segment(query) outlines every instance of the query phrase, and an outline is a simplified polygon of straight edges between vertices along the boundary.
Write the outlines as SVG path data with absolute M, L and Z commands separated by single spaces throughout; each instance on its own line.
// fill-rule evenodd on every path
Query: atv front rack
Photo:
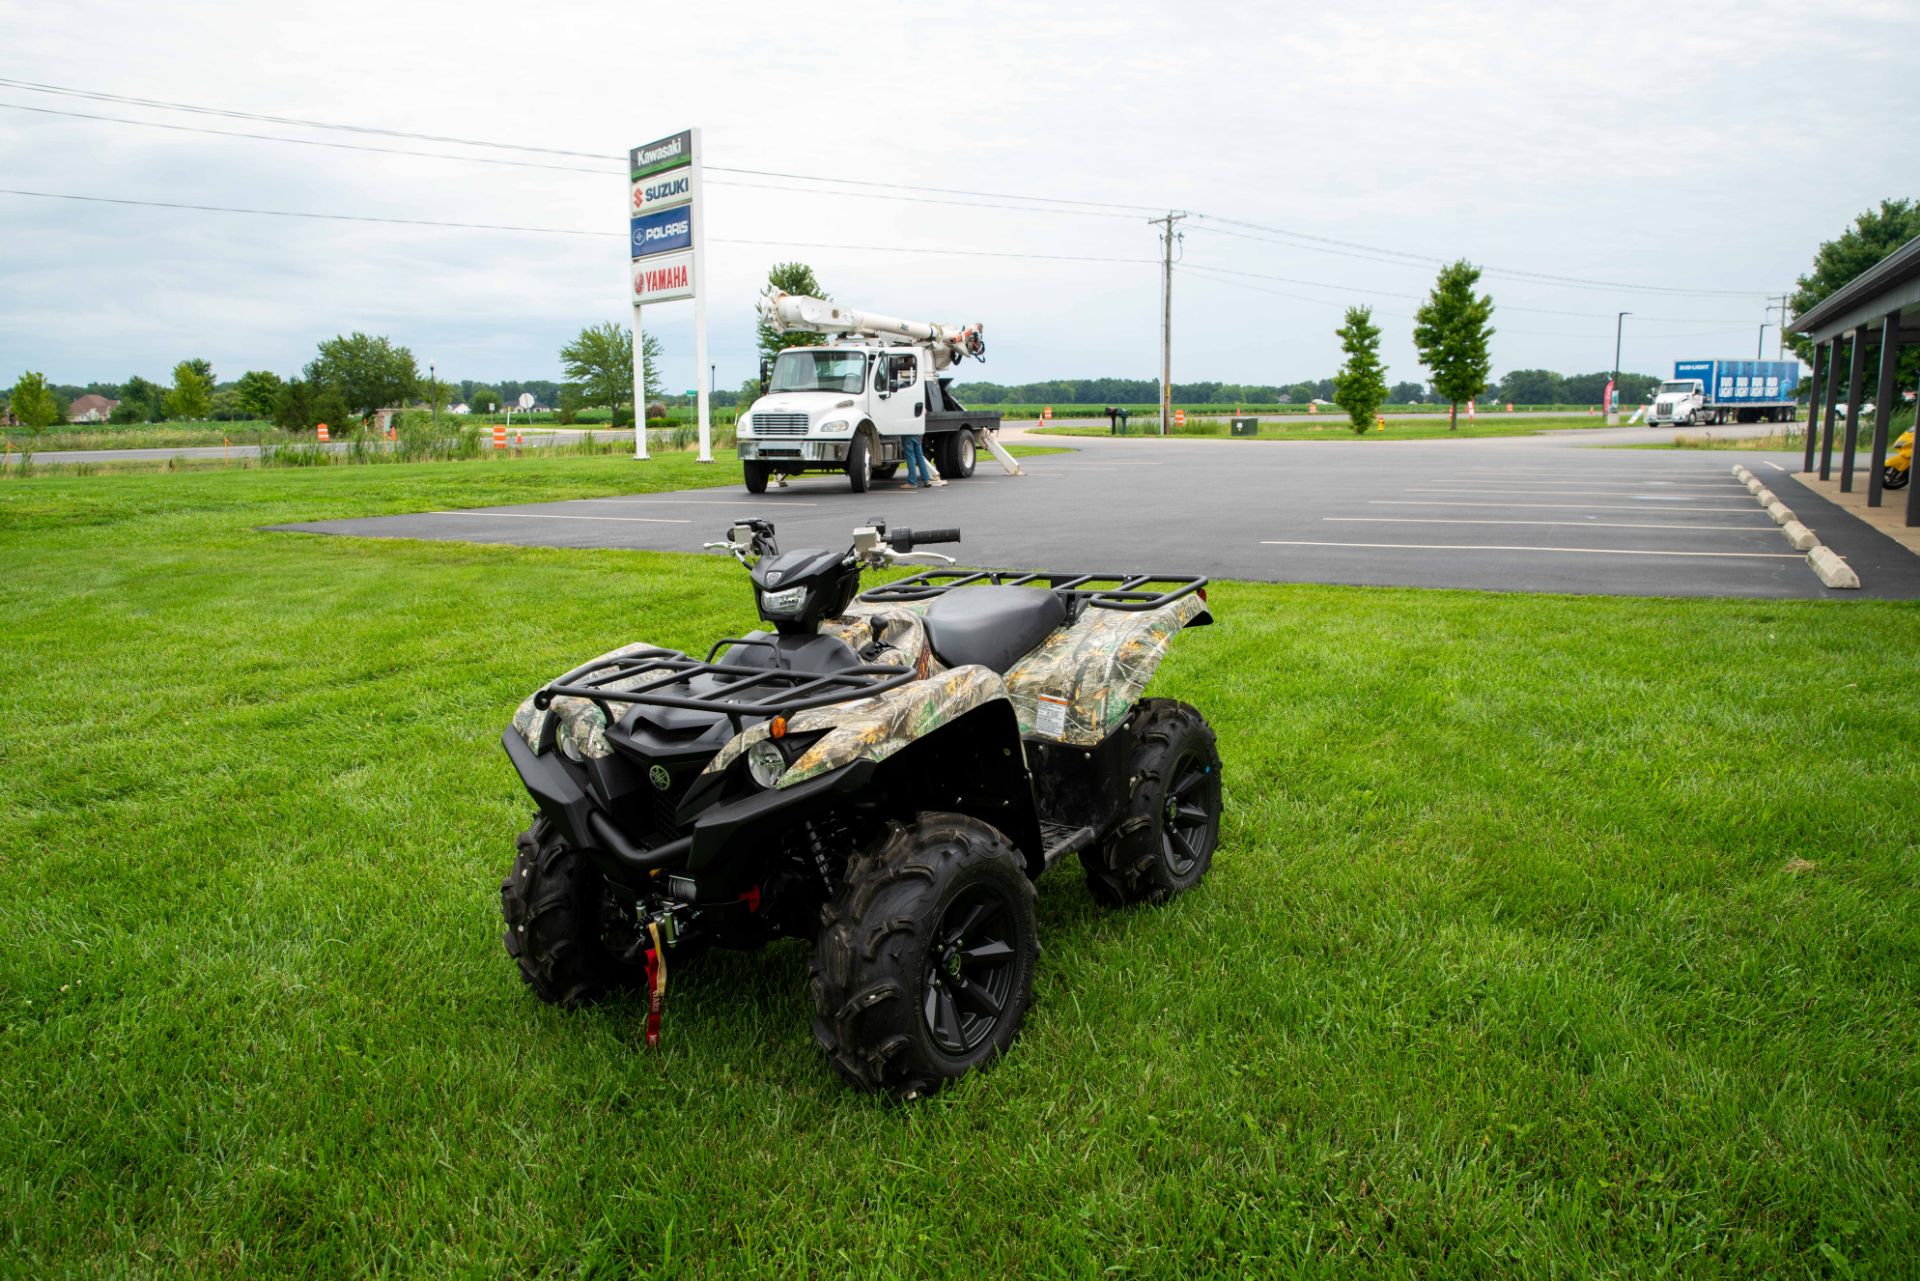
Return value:
M 642 705 L 715 713 L 726 716 L 738 734 L 748 719 L 765 719 L 888 691 L 916 679 L 914 669 L 894 665 L 864 664 L 828 671 L 799 670 L 788 667 L 763 668 L 711 661 L 721 646 L 765 643 L 738 638 L 717 642 L 705 660 L 694 660 L 682 652 L 663 650 L 594 660 L 554 680 L 533 695 L 535 708 L 545 711 L 556 697 L 574 697 L 594 702 L 612 724 L 619 719 L 611 704 Z M 695 692 L 693 681 L 702 676 L 714 678 L 706 692 Z M 615 687 L 617 683 L 632 681 L 631 687 Z
M 948 569 L 933 569 L 862 592 L 860 599 L 875 603 L 921 601 L 936 598 L 953 589 L 974 586 L 1016 586 L 1048 589 L 1063 599 L 1075 619 L 1085 607 L 1142 612 L 1158 609 L 1195 592 L 1204 594 L 1207 578 L 1175 575 L 1088 573 L 1043 570 L 1026 572 Z

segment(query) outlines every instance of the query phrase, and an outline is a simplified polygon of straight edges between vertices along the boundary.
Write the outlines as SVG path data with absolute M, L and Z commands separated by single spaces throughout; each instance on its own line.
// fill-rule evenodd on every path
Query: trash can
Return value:
M 1231 434 L 1235 436 L 1258 436 L 1258 422 L 1257 418 L 1250 416 L 1233 417 L 1230 424 Z

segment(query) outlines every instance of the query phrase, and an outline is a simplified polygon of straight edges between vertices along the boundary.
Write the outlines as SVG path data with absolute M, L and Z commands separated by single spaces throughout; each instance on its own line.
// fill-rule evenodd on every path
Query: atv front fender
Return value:
M 1005 687 L 1018 716 L 1023 736 L 1086 747 L 1099 743 L 1125 719 L 1145 689 L 1174 638 L 1184 627 L 1205 625 L 1213 621 L 1202 597 L 1194 592 L 1154 610 L 1134 611 L 1088 608 L 1077 621 L 1058 630 L 1006 673 Z

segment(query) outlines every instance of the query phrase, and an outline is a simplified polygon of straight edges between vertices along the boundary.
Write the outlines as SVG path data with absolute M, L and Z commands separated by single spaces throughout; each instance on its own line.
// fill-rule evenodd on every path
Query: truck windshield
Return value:
M 1688 381 L 1670 381 L 1662 384 L 1660 388 L 1660 394 L 1679 393 L 1677 394 L 1692 394 L 1695 389 L 1695 383 Z
M 769 393 L 816 391 L 843 393 L 859 393 L 862 389 L 866 371 L 866 355 L 858 352 L 793 349 L 782 353 L 776 360 L 769 386 Z

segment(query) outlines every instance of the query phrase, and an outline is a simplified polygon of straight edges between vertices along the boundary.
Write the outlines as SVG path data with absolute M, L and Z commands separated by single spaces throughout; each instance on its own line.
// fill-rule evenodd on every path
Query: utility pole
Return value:
M 1612 376 L 1608 390 L 1607 403 L 1604 407 L 1605 421 L 1608 426 L 1615 426 L 1619 425 L 1618 398 L 1618 380 L 1620 364 L 1621 345 L 1624 317 L 1632 312 L 1623 311 L 1618 313 L 1616 325 L 1616 348 Z
M 1756 342 L 1756 360 L 1761 359 L 1763 354 L 1764 330 L 1773 322 L 1765 321 L 1760 322 Z
M 1785 351 L 1785 339 L 1786 327 L 1785 323 L 1788 318 L 1788 305 L 1789 295 L 1782 293 L 1777 303 L 1769 303 L 1764 310 L 1770 313 L 1778 309 L 1781 316 L 1777 329 L 1779 344 L 1778 352 L 1779 358 L 1784 359 Z
M 1176 240 L 1175 225 L 1188 215 L 1169 212 L 1163 219 L 1148 220 L 1149 224 L 1160 227 L 1163 244 L 1161 329 L 1162 349 L 1160 411 L 1160 435 L 1168 435 L 1171 425 L 1171 391 L 1170 376 L 1171 354 L 1171 271 L 1174 245 Z

